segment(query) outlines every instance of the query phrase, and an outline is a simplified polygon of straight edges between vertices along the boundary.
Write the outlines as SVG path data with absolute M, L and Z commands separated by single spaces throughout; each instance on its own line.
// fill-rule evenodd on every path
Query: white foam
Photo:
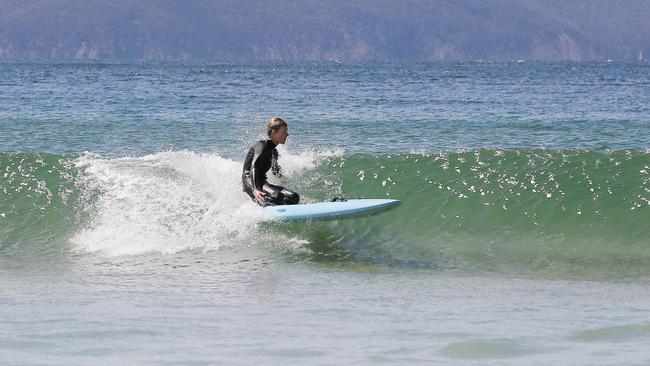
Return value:
M 91 217 L 90 222 L 76 233 L 71 241 L 79 250 L 102 253 L 109 256 L 134 255 L 150 252 L 173 253 L 184 250 L 195 249 L 212 250 L 222 246 L 247 245 L 257 242 L 263 234 L 257 224 L 267 215 L 241 191 L 241 162 L 229 160 L 214 154 L 199 154 L 187 151 L 160 153 L 141 157 L 110 159 L 88 153 L 79 157 L 75 163 L 84 172 L 80 179 L 84 190 L 98 192 L 88 212 Z M 313 163 L 297 158 L 295 165 L 287 162 L 287 166 L 314 167 Z M 289 174 L 300 169 L 288 168 L 284 173 Z
M 335 149 L 321 152 L 311 151 L 304 151 L 296 154 L 291 152 L 290 150 L 283 145 L 279 145 L 277 148 L 279 155 L 278 163 L 282 168 L 283 175 L 294 176 L 302 173 L 307 170 L 313 169 L 319 162 L 323 158 L 344 155 L 341 149 Z

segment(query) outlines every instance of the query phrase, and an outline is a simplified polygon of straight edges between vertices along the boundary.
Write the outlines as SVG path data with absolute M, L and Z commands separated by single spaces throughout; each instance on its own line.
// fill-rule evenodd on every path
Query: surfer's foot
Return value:
M 331 202 L 343 202 L 347 201 L 347 198 L 341 197 L 335 197 L 331 199 Z

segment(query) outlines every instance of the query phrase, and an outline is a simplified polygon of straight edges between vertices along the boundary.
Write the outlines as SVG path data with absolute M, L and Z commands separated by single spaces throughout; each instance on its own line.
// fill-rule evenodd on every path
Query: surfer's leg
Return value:
M 284 204 L 289 205 L 298 204 L 300 199 L 299 195 L 296 193 L 285 188 L 283 188 L 281 192 L 283 199 Z
M 264 192 L 266 193 L 265 198 L 266 202 L 274 205 L 278 205 L 297 204 L 300 198 L 298 194 L 280 186 L 265 183 L 263 187 Z
M 265 183 L 263 187 L 265 201 L 267 204 L 278 205 L 283 204 L 281 195 L 282 187 L 274 185 L 267 183 Z

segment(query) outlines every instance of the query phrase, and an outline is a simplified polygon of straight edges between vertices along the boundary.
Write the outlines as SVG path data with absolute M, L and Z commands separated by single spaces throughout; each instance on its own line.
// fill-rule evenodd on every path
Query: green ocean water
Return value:
M 492 271 L 543 272 L 607 276 L 646 275 L 650 256 L 648 244 L 650 211 L 650 156 L 646 152 L 624 151 L 607 152 L 576 150 L 515 150 L 482 149 L 457 153 L 441 154 L 354 155 L 311 157 L 313 168 L 301 171 L 289 182 L 310 201 L 327 200 L 336 197 L 386 197 L 402 199 L 401 207 L 379 217 L 332 224 L 304 224 L 279 228 L 306 240 L 320 253 L 332 254 L 328 260 L 357 261 L 386 265 Z M 100 184 L 90 184 L 95 178 L 91 169 L 100 159 L 91 156 L 12 153 L 1 155 L 3 164 L 1 215 L 3 222 L 3 253 L 70 252 L 70 240 L 78 231 L 92 227 L 104 189 L 116 189 L 122 200 L 145 211 L 148 203 L 137 196 L 137 183 L 114 185 L 119 173 L 112 173 Z M 149 158 L 132 158 L 129 162 L 134 181 L 147 178 L 151 185 L 181 184 L 197 177 L 163 163 L 160 155 Z M 209 215 L 209 210 L 199 211 L 185 223 L 187 232 Z M 175 203 L 176 215 L 187 215 L 191 208 L 183 206 L 186 195 L 180 195 Z M 199 203 L 221 211 L 236 210 L 239 204 L 230 207 L 205 201 Z M 103 163 L 117 169 L 121 159 L 103 159 Z M 139 230 L 149 230 L 152 222 L 141 219 Z M 179 246 L 177 250 L 204 244 L 203 240 Z M 169 212 L 155 214 L 154 221 L 164 221 Z M 173 235 L 176 228 L 162 224 L 161 229 Z M 189 154 L 188 161 L 198 161 L 201 157 Z M 79 159 L 89 160 L 89 165 L 78 166 Z M 237 192 L 236 178 L 228 189 Z M 223 158 L 221 164 L 238 164 Z
M 323 173 L 326 180 L 340 181 L 346 195 L 355 196 L 406 197 L 398 211 L 381 218 L 370 236 L 375 238 L 371 247 L 362 244 L 355 248 L 372 261 L 380 257 L 384 260 L 454 268 L 527 272 L 610 274 L 646 274 L 648 255 L 648 199 L 649 195 L 648 154 L 630 151 L 600 152 L 574 150 L 553 151 L 541 150 L 519 150 L 511 151 L 482 149 L 468 152 L 433 155 L 355 156 L 333 159 Z

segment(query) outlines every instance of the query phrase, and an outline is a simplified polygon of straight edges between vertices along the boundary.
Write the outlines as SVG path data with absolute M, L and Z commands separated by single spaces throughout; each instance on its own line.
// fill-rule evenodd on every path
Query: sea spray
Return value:
M 225 158 L 215 154 L 199 154 L 188 151 L 174 151 L 154 154 L 141 157 L 109 158 L 88 154 L 79 157 L 75 162 L 77 169 L 83 172 L 79 185 L 86 191 L 96 191 L 97 201 L 88 212 L 89 222 L 75 234 L 71 241 L 77 249 L 113 256 L 141 254 L 149 252 L 174 253 L 185 250 L 213 250 L 225 246 L 259 245 L 265 243 L 281 247 L 291 247 L 300 246 L 300 240 L 266 230 L 259 225 L 269 215 L 262 210 L 241 190 L 241 162 Z M 283 179 L 273 178 L 275 182 L 286 183 L 299 188 L 304 186 L 301 178 L 304 172 L 315 167 L 319 160 L 328 156 L 335 156 L 335 152 L 318 153 L 310 151 L 294 154 L 281 147 L 280 163 L 283 168 Z
M 263 212 L 241 192 L 240 182 L 241 164 L 215 155 L 186 152 L 165 152 L 137 158 L 109 159 L 84 155 L 76 162 L 78 168 L 84 171 L 84 185 L 101 192 L 91 214 L 92 218 L 86 228 L 79 231 L 71 240 L 77 248 L 93 252 L 97 251 L 109 255 L 127 255 L 151 252 L 173 253 L 190 249 L 216 249 L 224 245 L 244 244 L 254 242 L 256 233 L 256 223 L 263 218 Z

